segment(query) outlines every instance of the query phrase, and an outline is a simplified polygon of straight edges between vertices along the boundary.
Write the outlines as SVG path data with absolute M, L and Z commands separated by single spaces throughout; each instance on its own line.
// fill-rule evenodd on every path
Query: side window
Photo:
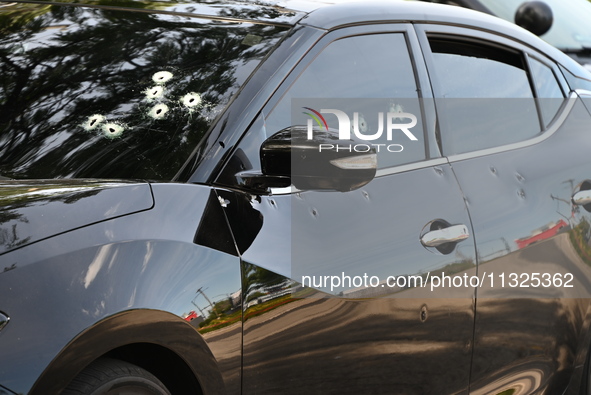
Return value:
M 539 103 L 541 113 L 545 127 L 551 122 L 558 111 L 565 97 L 563 92 L 557 79 L 551 68 L 539 61 L 531 57 L 529 61 Z
M 443 149 L 445 156 L 504 145 L 528 139 L 540 133 L 540 123 L 532 89 L 527 73 L 523 56 L 519 52 L 480 43 L 458 41 L 442 38 L 430 38 L 429 42 L 431 47 L 433 62 L 438 113 L 440 118 Z
M 356 112 L 358 130 L 365 136 L 380 136 L 366 141 L 368 145 L 378 145 L 378 168 L 384 168 L 419 161 L 425 159 L 425 149 L 417 84 L 405 37 L 403 33 L 388 33 L 349 37 L 334 41 L 327 46 L 308 66 L 291 86 L 268 116 L 266 122 L 267 134 L 272 134 L 291 125 L 305 125 L 308 117 L 304 108 L 321 109 L 339 109 L 348 115 L 353 130 Z M 413 114 L 418 122 L 409 130 L 416 140 L 412 140 L 400 130 L 394 130 L 388 140 L 387 125 L 387 113 L 400 112 Z M 324 117 L 330 129 L 338 129 L 340 124 L 336 116 L 327 113 Z M 410 123 L 411 119 L 395 118 L 393 122 Z
M 264 141 L 285 129 L 293 126 L 309 128 L 316 132 L 328 128 L 339 133 L 334 145 L 342 152 L 353 149 L 357 152 L 367 152 L 367 146 L 376 150 L 379 169 L 422 161 L 426 158 L 426 148 L 422 109 L 417 81 L 405 33 L 376 33 L 346 37 L 331 41 L 316 52 L 312 52 L 295 74 L 290 75 L 244 135 L 216 181 L 219 185 L 240 186 L 248 187 L 250 175 L 263 174 L 260 159 L 260 148 Z M 341 140 L 340 132 L 348 129 L 343 126 L 343 117 L 348 118 L 349 133 L 352 137 L 362 135 L 362 144 L 352 144 L 347 140 Z

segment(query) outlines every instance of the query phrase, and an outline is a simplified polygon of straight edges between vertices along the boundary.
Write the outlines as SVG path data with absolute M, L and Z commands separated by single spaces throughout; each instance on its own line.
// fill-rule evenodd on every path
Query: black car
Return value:
M 307 1 L 285 7 L 265 2 L 160 2 L 123 0 L 67 2 L 21 1 L 0 4 L 0 327 L 0 394 L 513 394 L 590 394 L 591 294 L 591 75 L 571 58 L 521 28 L 491 16 L 461 8 L 415 2 L 365 2 L 321 6 Z

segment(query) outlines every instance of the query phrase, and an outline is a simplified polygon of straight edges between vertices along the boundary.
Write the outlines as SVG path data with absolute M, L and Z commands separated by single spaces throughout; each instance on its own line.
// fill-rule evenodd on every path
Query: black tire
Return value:
M 122 361 L 113 359 L 103 358 L 94 362 L 81 372 L 69 385 L 62 395 L 171 395 L 159 379 L 147 371 L 135 365 Z

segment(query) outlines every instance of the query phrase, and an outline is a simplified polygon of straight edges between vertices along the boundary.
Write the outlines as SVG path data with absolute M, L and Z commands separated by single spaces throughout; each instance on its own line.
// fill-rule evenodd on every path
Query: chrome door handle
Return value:
M 591 190 L 583 190 L 574 194 L 572 198 L 573 203 L 580 206 L 585 205 L 591 203 Z
M 447 243 L 457 243 L 463 241 L 469 237 L 468 229 L 465 225 L 461 224 L 462 225 L 455 225 L 445 228 L 437 230 L 430 231 L 421 237 L 421 242 L 424 246 L 429 247 L 437 247 Z

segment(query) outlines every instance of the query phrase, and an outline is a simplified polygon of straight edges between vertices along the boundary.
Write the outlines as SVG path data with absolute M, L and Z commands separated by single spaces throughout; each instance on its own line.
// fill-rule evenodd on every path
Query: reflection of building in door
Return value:
M 545 225 L 534 230 L 529 236 L 520 238 L 515 240 L 519 249 L 524 248 L 539 241 L 550 238 L 554 236 L 561 230 L 566 227 L 567 227 L 567 223 L 561 218 L 558 222 L 551 222 Z
M 201 318 L 200 322 L 201 321 L 203 320 L 202 316 L 200 316 L 193 310 L 192 310 L 184 316 L 184 320 L 189 322 L 195 320 L 193 319 Z

